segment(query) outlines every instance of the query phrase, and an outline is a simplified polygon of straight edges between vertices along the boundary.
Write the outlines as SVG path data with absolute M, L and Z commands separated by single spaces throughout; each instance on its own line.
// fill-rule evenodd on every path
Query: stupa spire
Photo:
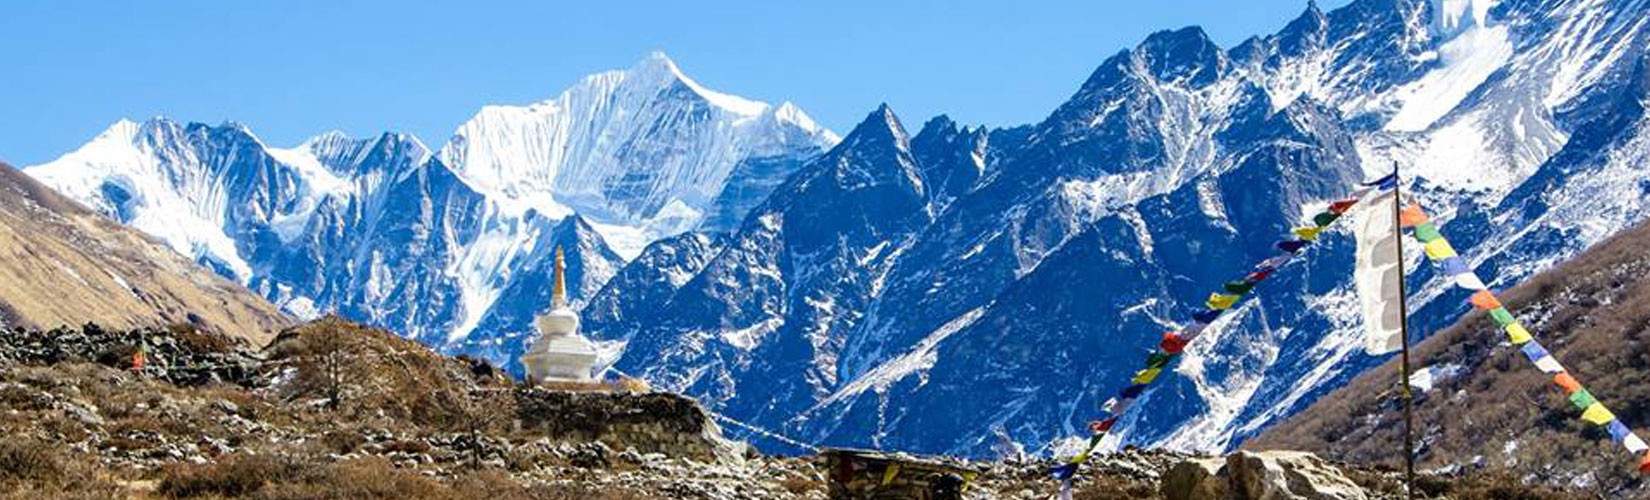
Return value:
M 554 271 L 551 308 L 561 308 L 566 307 L 565 264 L 562 247 L 558 245 L 556 249 L 554 267 Z

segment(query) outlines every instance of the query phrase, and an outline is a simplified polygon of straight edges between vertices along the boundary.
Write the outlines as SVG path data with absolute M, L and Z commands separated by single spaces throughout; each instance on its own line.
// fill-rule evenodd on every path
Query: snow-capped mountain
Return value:
M 1032 449 L 1083 432 L 1098 403 L 1125 386 L 1161 333 L 1187 322 L 1213 287 L 1244 272 L 1292 227 L 1361 180 L 1400 168 L 1416 194 L 1443 219 L 1453 242 L 1500 285 L 1515 282 L 1644 217 L 1646 172 L 1647 3 L 1574 0 L 1359 0 L 1328 13 L 1313 5 L 1278 33 L 1222 49 L 1195 28 L 1161 32 L 1106 60 L 1068 101 L 1037 125 L 994 131 L 965 130 L 941 118 L 909 139 L 889 109 L 878 110 L 824 157 L 805 166 L 750 215 L 725 244 L 658 243 L 667 266 L 671 284 L 617 279 L 600 294 L 614 301 L 592 318 L 593 331 L 629 342 L 618 366 L 696 396 L 729 415 L 815 443 L 983 455 L 997 424 Z M 1337 233 L 1264 285 L 1257 299 L 1228 314 L 1190 348 L 1172 376 L 1137 405 L 1113 435 L 1129 443 L 1206 450 L 1232 447 L 1382 359 L 1364 356 L 1350 274 L 1352 244 Z M 1420 332 L 1444 326 L 1466 308 L 1455 292 L 1431 282 L 1426 266 L 1412 266 L 1414 324 Z M 649 276 L 640 260 L 619 275 Z
M 651 239 L 699 227 L 712 212 L 736 219 L 764 198 L 776 182 L 789 175 L 801 162 L 834 144 L 838 139 L 789 102 L 774 106 L 706 89 L 684 74 L 662 53 L 653 53 L 632 69 L 591 75 L 555 99 L 526 106 L 487 106 L 459 129 L 438 155 L 472 186 L 507 206 L 528 207 L 557 218 L 574 210 L 599 223 L 644 229 L 641 239 L 623 240 L 630 257 Z
M 461 128 L 439 155 L 405 133 L 358 140 L 330 132 L 291 148 L 270 147 L 243 125 L 181 124 L 161 117 L 141 123 L 122 121 L 75 152 L 24 172 L 69 196 L 168 243 L 174 249 L 257 291 L 297 316 L 310 317 L 329 311 L 399 332 L 455 353 L 477 354 L 511 368 L 533 315 L 548 304 L 546 265 L 556 245 L 566 247 L 574 303 L 581 304 L 647 242 L 697 226 L 708 212 L 736 220 L 774 189 L 774 183 L 837 140 L 791 104 L 773 106 L 711 91 L 693 82 L 662 54 L 653 54 L 634 68 L 591 76 L 555 100 L 524 108 L 488 107 Z

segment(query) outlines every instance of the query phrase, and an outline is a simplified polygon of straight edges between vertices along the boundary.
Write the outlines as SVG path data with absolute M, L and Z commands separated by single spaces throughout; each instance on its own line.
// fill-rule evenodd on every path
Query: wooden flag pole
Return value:
M 1410 381 L 1410 345 L 1407 327 L 1407 301 L 1402 244 L 1403 239 L 1400 186 L 1398 174 L 1398 164 L 1395 160 L 1393 174 L 1393 213 L 1397 260 L 1400 319 L 1400 332 L 1402 343 L 1400 371 L 1401 395 L 1403 402 L 1404 421 L 1403 432 L 1404 441 L 1405 485 L 1406 499 L 1414 500 L 1414 452 L 1412 428 L 1412 395 Z

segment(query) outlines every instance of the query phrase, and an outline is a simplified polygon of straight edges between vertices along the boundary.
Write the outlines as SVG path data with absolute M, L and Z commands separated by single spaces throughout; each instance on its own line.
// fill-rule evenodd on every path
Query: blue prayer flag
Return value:
M 1622 443 L 1631 433 L 1630 429 L 1618 419 L 1611 421 L 1608 427 L 1612 440 L 1616 443 Z
M 1194 314 L 1193 319 L 1201 323 L 1207 324 L 1211 323 L 1217 319 L 1221 313 L 1221 310 L 1210 309 Z
M 1451 276 L 1466 273 L 1471 271 L 1470 267 L 1463 258 L 1458 255 L 1443 259 L 1441 262 L 1444 274 Z
M 1531 340 L 1523 345 L 1520 349 L 1531 362 L 1536 362 L 1541 359 L 1549 356 L 1549 353 L 1540 345 L 1538 341 Z

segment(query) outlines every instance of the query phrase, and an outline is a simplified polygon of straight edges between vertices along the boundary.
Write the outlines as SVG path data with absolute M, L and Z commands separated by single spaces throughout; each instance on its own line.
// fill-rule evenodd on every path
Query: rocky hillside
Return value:
M 152 238 L 99 215 L 49 189 L 11 167 L 0 162 L 0 327 L 47 328 L 91 322 L 116 328 L 188 324 L 261 344 L 290 320 L 270 304 L 241 287 L 199 266 Z
M 1612 497 L 1650 495 L 1642 476 L 1634 470 L 1639 458 L 1622 451 L 1602 428 L 1585 423 L 1549 376 L 1529 364 L 1487 315 L 1475 312 L 1418 345 L 1413 364 L 1430 375 L 1430 389 L 1416 393 L 1415 418 L 1419 434 L 1419 466 L 1430 470 L 1457 471 L 1485 468 L 1507 468 L 1526 482 L 1568 487 Z M 1641 225 L 1599 244 L 1576 258 L 1500 294 L 1501 299 L 1554 355 L 1626 424 L 1642 431 L 1650 422 L 1650 306 L 1650 254 L 1650 225 Z M 1397 462 L 1401 447 L 1401 402 L 1394 398 L 1399 368 L 1394 360 L 1364 374 L 1248 444 L 1251 449 L 1282 448 L 1310 450 L 1343 460 Z
M 94 327 L 45 331 L 15 328 L 0 336 L 0 434 L 0 498 L 279 498 L 594 499 L 825 499 L 839 471 L 817 456 L 768 457 L 722 437 L 711 417 L 695 401 L 629 381 L 528 389 L 481 361 L 443 356 L 418 343 L 331 317 L 282 332 L 267 349 L 255 350 L 226 337 L 185 327 L 117 331 Z M 1349 499 L 1398 498 L 1394 472 L 1351 467 L 1292 452 L 1233 455 L 1224 459 L 1134 450 L 1097 458 L 1076 477 L 1074 498 L 1268 498 L 1267 494 Z M 963 499 L 1046 499 L 1057 486 L 1045 476 L 1051 462 L 1007 457 L 992 461 L 940 460 L 977 474 Z M 1481 473 L 1457 479 L 1426 475 L 1422 488 L 1428 497 L 1565 499 L 1571 497 L 1523 488 L 1503 475 Z M 144 368 L 133 369 L 132 353 L 139 344 L 146 348 Z M 895 474 L 894 485 L 913 477 L 910 471 Z M 884 471 L 871 469 L 872 485 L 875 489 Z

